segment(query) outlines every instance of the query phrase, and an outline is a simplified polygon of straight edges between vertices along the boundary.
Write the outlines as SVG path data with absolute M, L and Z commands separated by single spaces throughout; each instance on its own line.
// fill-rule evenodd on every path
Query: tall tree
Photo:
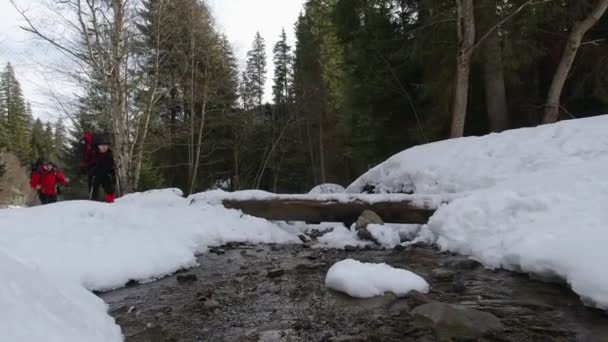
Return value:
M 575 22 L 570 32 L 567 43 L 563 51 L 561 59 L 553 78 L 546 101 L 543 122 L 546 123 L 553 123 L 559 120 L 559 116 L 560 100 L 563 89 L 585 34 L 597 23 L 608 9 L 608 0 L 597 0 L 595 5 L 587 16 L 583 20 Z
M 0 100 L 5 108 L 5 119 L 9 149 L 15 153 L 23 163 L 29 162 L 30 155 L 29 138 L 29 127 L 30 123 L 25 100 L 19 83 L 16 77 L 14 69 L 9 62 L 0 78 Z
M 273 98 L 276 105 L 285 105 L 289 100 L 293 74 L 292 68 L 293 58 L 291 52 L 291 48 L 287 42 L 287 36 L 285 30 L 283 29 L 279 40 L 275 45 L 273 50 L 274 70 Z
M 469 87 L 469 81 L 471 65 L 472 51 L 475 41 L 475 24 L 473 0 L 456 0 L 457 12 L 456 24 L 457 26 L 458 48 L 456 63 L 456 70 L 454 80 L 454 84 L 452 110 L 452 115 L 451 138 L 463 137 L 464 129 L 467 110 Z
M 266 48 L 264 39 L 259 32 L 256 32 L 252 48 L 247 54 L 246 72 L 247 78 L 247 91 L 255 101 L 256 106 L 261 109 L 263 103 L 264 89 L 266 82 L 267 65 L 266 58 Z
M 498 7 L 498 0 L 480 0 L 476 15 L 478 16 L 477 24 L 480 35 L 489 34 L 480 49 L 481 56 L 483 67 L 483 77 L 485 90 L 486 108 L 491 131 L 498 132 L 505 130 L 509 127 L 509 119 L 504 70 L 503 61 L 502 44 L 500 30 L 495 26 L 499 24 Z

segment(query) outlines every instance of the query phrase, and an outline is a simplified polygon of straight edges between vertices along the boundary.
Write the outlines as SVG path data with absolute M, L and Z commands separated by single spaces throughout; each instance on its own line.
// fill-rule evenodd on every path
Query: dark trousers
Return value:
M 38 193 L 41 204 L 43 205 L 57 202 L 57 195 L 47 195 L 40 192 Z
M 88 181 L 91 200 L 99 201 L 99 188 L 102 187 L 106 195 L 109 194 L 114 194 L 114 186 L 113 177 L 110 175 L 94 175 L 90 176 Z

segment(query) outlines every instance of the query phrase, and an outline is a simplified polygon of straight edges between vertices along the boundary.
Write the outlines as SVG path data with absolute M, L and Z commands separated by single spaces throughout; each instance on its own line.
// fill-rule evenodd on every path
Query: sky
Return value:
M 51 47 L 35 39 L 18 27 L 24 23 L 21 17 L 8 0 L 0 0 L 0 63 L 3 67 L 9 61 L 13 64 L 27 100 L 31 102 L 35 116 L 47 120 L 54 120 L 61 116 L 61 112 L 51 94 L 55 95 L 60 94 L 67 96 L 75 91 L 69 85 L 59 81 L 56 74 L 52 70 L 61 56 Z M 244 65 L 247 52 L 251 47 L 256 32 L 259 32 L 266 41 L 268 74 L 265 95 L 267 101 L 271 101 L 273 72 L 272 50 L 284 27 L 288 37 L 288 42 L 292 47 L 295 45 L 294 26 L 305 0 L 206 0 L 213 12 L 217 27 L 228 36 L 241 66 Z M 41 0 L 16 0 L 22 8 L 31 9 Z M 41 14 L 35 10 L 34 14 Z

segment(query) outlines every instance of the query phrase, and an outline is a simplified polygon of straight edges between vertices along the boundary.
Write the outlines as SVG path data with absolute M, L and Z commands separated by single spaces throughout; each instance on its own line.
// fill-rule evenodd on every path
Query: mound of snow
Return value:
M 367 226 L 367 229 L 374 239 L 382 246 L 388 248 L 393 248 L 401 243 L 399 228 L 393 226 L 385 225 L 371 224 Z
M 322 184 L 315 187 L 309 191 L 310 196 L 311 195 L 322 194 L 328 194 L 345 193 L 346 189 L 342 186 L 337 184 L 329 183 L 325 183 L 327 184 Z
M 608 258 L 608 212 L 605 207 L 608 202 L 608 116 L 601 116 L 477 137 L 450 140 L 412 148 L 394 156 L 370 171 L 349 186 L 348 191 L 359 192 L 366 185 L 373 185 L 378 192 L 398 192 L 403 191 L 438 195 L 455 194 L 447 205 L 442 205 L 421 232 L 425 234 L 419 240 L 427 240 L 430 232 L 434 237 L 433 241 L 443 249 L 469 255 L 490 267 L 500 267 L 547 276 L 558 276 L 566 280 L 585 302 L 608 310 L 608 273 L 605 268 L 605 262 Z
M 98 342 L 105 342 L 122 341 L 122 335 L 119 328 L 111 317 L 106 314 L 106 304 L 96 296 L 81 287 L 71 283 L 52 279 L 30 269 L 0 252 L 0 272 L 2 276 L 0 283 L 0 329 L 2 341 L 21 342 L 43 341 L 54 342 L 79 342 L 83 341 Z
M 328 248 L 343 249 L 348 245 L 358 247 L 364 247 L 372 244 L 372 242 L 360 240 L 357 236 L 357 233 L 352 231 L 348 229 L 342 225 L 336 225 L 332 231 L 318 238 L 318 244 L 313 247 L 317 248 L 324 247 Z
M 364 263 L 351 259 L 347 259 L 334 264 L 329 270 L 326 277 L 325 283 L 327 287 L 337 291 L 345 293 L 353 297 L 360 298 L 369 298 L 381 295 L 390 292 L 400 296 L 404 296 L 414 290 L 419 292 L 426 293 L 429 289 L 428 283 L 421 277 L 409 271 L 401 269 L 397 269 L 385 264 L 378 264 Z
M 205 204 L 190 205 L 190 201 L 182 197 L 178 190 L 169 189 L 125 196 L 112 205 L 87 201 L 71 201 L 25 209 L 0 211 L 0 313 L 0 340 L 10 335 L 9 341 L 120 341 L 120 330 L 106 314 L 106 308 L 102 301 L 86 290 L 106 290 L 120 287 L 132 279 L 145 281 L 171 274 L 181 268 L 195 266 L 195 255 L 206 251 L 209 246 L 220 245 L 230 242 L 265 243 L 300 243 L 298 237 L 265 220 L 243 215 L 239 212 Z M 58 285 L 46 279 L 42 274 L 51 275 Z M 6 261 L 5 254 L 20 263 Z
M 230 242 L 271 243 L 298 243 L 298 237 L 265 220 L 242 215 L 237 211 L 206 205 L 192 205 L 177 192 L 170 189 L 128 196 L 119 200 L 113 205 L 87 201 L 72 201 L 22 210 L 8 210 L 0 212 L 0 250 L 28 265 L 65 278 L 71 278 L 91 290 L 106 290 L 120 287 L 131 279 L 146 280 L 167 275 L 181 268 L 195 266 L 195 255 L 206 251 L 208 246 L 220 245 Z

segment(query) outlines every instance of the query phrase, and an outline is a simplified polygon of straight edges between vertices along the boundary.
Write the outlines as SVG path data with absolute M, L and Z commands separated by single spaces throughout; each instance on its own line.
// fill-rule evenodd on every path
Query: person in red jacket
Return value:
M 57 203 L 57 184 L 67 185 L 69 181 L 60 170 L 57 169 L 54 164 L 51 163 L 48 158 L 41 158 L 41 162 L 37 169 L 32 173 L 30 181 L 30 186 L 37 191 L 41 204 Z

